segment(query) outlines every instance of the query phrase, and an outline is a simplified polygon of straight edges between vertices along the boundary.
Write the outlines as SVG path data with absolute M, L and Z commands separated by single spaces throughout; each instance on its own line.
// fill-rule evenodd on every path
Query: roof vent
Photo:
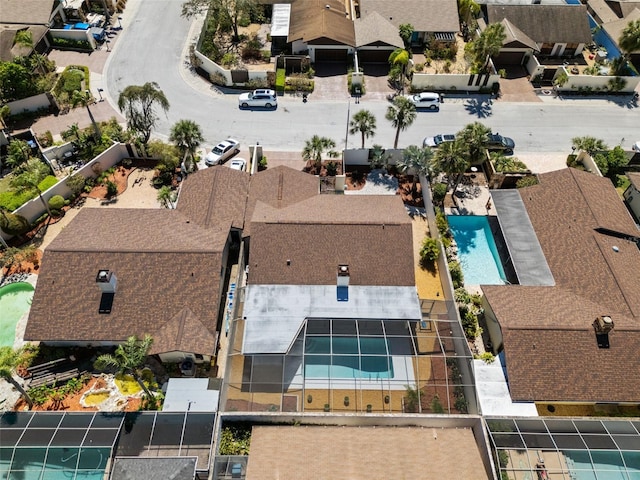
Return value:
M 597 318 L 593 323 L 594 331 L 595 329 L 597 343 L 599 348 L 608 349 L 610 345 L 609 342 L 609 338 L 608 334 L 612 331 L 614 327 L 614 323 L 610 316 L 601 316 Z
M 329 4 L 326 4 L 325 7 L 325 9 L 329 10 L 331 7 Z
M 337 285 L 340 286 L 344 286 L 348 287 L 349 283 L 349 269 L 348 265 L 339 265 L 338 267 L 337 278 Z

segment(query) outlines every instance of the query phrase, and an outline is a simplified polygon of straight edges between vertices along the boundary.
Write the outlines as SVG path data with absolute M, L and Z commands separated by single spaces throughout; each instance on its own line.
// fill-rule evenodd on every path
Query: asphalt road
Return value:
M 108 100 L 114 105 L 120 91 L 129 85 L 156 81 L 169 100 L 171 107 L 166 117 L 160 111 L 160 120 L 155 135 L 168 136 L 171 125 L 181 119 L 191 119 L 201 126 L 208 146 L 230 135 L 245 144 L 259 142 L 271 151 L 300 151 L 307 139 L 316 134 L 333 138 L 339 148 L 344 147 L 348 116 L 365 107 L 376 115 L 378 126 L 375 137 L 367 141 L 367 146 L 376 143 L 390 148 L 396 132 L 384 117 L 388 103 L 382 100 L 362 100 L 358 106 L 346 96 L 340 99 L 319 101 L 312 94 L 306 104 L 300 98 L 286 96 L 280 99 L 278 109 L 274 111 L 240 110 L 237 103 L 237 93 L 221 94 L 199 79 L 189 78 L 190 72 L 184 67 L 185 47 L 189 41 L 190 22 L 180 16 L 182 2 L 178 0 L 130 0 L 125 11 L 121 36 L 105 67 Z M 400 134 L 399 147 L 421 143 L 424 137 L 440 133 L 454 133 L 470 122 L 479 120 L 497 132 L 513 138 L 516 143 L 516 155 L 520 152 L 568 152 L 571 146 L 570 139 L 576 136 L 591 135 L 604 140 L 611 146 L 620 144 L 626 149 L 640 139 L 640 108 L 627 99 L 561 99 L 546 98 L 540 103 L 489 102 L 485 96 L 447 98 L 439 112 L 419 112 L 413 125 Z M 360 136 L 348 137 L 348 147 L 360 147 Z

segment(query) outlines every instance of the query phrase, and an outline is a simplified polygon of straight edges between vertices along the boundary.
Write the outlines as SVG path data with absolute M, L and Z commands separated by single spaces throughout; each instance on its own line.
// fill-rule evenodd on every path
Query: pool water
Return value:
M 638 480 L 640 477 L 640 452 L 630 451 L 626 451 L 620 452 L 616 450 L 604 451 L 606 450 L 591 450 L 591 459 L 588 451 L 580 450 L 581 451 L 570 450 L 568 451 L 563 451 L 571 476 L 577 480 Z
M 378 337 L 346 337 L 306 336 L 304 374 L 305 378 L 320 378 L 349 379 L 353 378 L 374 380 L 394 378 L 392 361 L 387 353 L 386 339 Z
M 24 282 L 19 282 L 0 287 L 0 346 L 9 346 L 13 347 L 15 339 L 15 332 L 16 326 L 21 317 L 29 310 L 34 292 L 34 288 L 31 284 Z
M 110 448 L 74 448 L 54 447 L 48 448 L 16 448 L 11 457 L 11 449 L 7 449 L 9 452 L 4 461 L 0 461 L 0 478 L 8 478 L 12 480 L 81 480 L 100 480 L 104 478 L 107 462 L 111 453 Z
M 447 217 L 448 223 L 458 248 L 458 255 L 461 265 L 466 285 L 504 285 L 506 277 L 497 249 L 487 216 L 454 215 Z

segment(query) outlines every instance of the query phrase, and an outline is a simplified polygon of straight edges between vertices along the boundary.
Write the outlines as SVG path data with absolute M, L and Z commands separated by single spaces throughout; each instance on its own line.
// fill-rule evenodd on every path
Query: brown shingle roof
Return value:
M 537 44 L 530 38 L 514 25 L 506 18 L 501 21 L 501 22 L 505 28 L 506 37 L 502 45 L 506 47 L 516 48 L 524 46 L 537 50 L 538 48 Z
M 487 474 L 471 428 L 371 427 L 312 426 L 254 426 L 251 435 L 251 459 L 247 468 L 246 480 L 309 480 L 347 478 L 351 480 L 418 478 L 477 480 L 490 478 Z M 409 460 L 406 452 L 410 446 L 411 452 Z
M 297 202 L 319 195 L 319 182 L 316 176 L 284 166 L 279 166 L 259 172 L 251 177 L 248 197 L 247 201 L 243 236 L 250 236 L 250 222 L 257 200 L 277 208 L 287 207 Z
M 176 211 L 135 209 L 83 209 L 45 250 L 24 339 L 41 341 L 114 342 L 121 341 L 132 335 L 153 334 L 159 344 L 187 346 L 189 338 L 195 341 L 187 351 L 213 355 L 216 343 L 209 340 L 215 336 L 219 294 L 219 272 L 228 229 L 206 231 L 193 223 L 189 223 Z M 94 280 L 100 269 L 108 269 L 116 275 L 117 284 L 111 314 L 98 314 L 101 293 Z M 198 322 L 206 328 L 196 340 L 191 332 L 181 338 L 173 328 L 163 328 L 167 322 L 181 322 L 190 327 Z M 188 307 L 193 315 L 185 319 L 179 316 Z M 208 348 L 201 352 L 195 348 Z
M 640 252 L 635 243 L 621 237 L 638 234 L 633 221 L 608 179 L 572 168 L 539 175 L 540 184 L 520 191 L 530 219 L 556 282 L 555 287 L 483 286 L 483 292 L 502 329 L 511 394 L 515 400 L 584 401 L 633 401 L 640 398 L 640 357 L 629 358 L 628 351 L 637 351 L 640 347 Z M 598 349 L 592 323 L 600 315 L 610 315 L 615 324 L 610 349 Z M 560 377 L 562 382 L 548 380 Z
M 356 43 L 356 47 L 361 47 L 369 45 L 374 45 L 385 44 L 399 48 L 404 48 L 404 44 L 399 34 L 399 29 L 377 12 L 373 12 L 364 17 L 359 18 L 354 21 Z
M 288 42 L 299 40 L 310 44 L 333 43 L 351 46 L 355 46 L 355 35 L 353 22 L 346 11 L 344 2 L 337 0 L 295 0 L 292 4 L 291 9 Z
M 250 178 L 248 173 L 236 170 L 223 166 L 215 166 L 188 176 L 183 183 L 178 200 L 177 210 L 192 221 L 201 226 L 208 227 L 222 224 L 231 223 L 233 228 L 241 229 L 244 221 L 244 213 Z
M 488 23 L 500 23 L 505 17 L 525 34 L 539 44 L 544 43 L 590 43 L 592 38 L 587 17 L 586 5 L 541 5 L 537 4 L 529 5 L 503 5 L 491 4 L 486 6 Z
M 252 220 L 251 249 L 249 263 L 249 282 L 255 284 L 331 285 L 335 283 L 338 265 L 349 264 L 351 285 L 408 286 L 415 285 L 413 266 L 411 222 L 404 209 L 401 199 L 395 196 L 365 196 L 319 195 L 279 210 L 260 203 L 256 207 Z
M 365 17 L 371 13 L 376 12 L 389 21 L 397 28 L 402 24 L 412 24 L 416 32 L 459 32 L 459 20 L 456 0 L 360 0 L 361 17 Z
M 54 7 L 58 2 L 55 0 L 0 0 L 0 23 L 26 24 L 35 25 L 48 25 Z

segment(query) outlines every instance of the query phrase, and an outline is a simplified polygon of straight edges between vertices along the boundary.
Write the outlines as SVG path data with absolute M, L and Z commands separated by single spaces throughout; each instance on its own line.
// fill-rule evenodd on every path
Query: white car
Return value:
M 418 109 L 426 109 L 437 110 L 440 108 L 441 98 L 439 94 L 432 92 L 422 92 L 420 93 L 406 96 L 415 106 Z
M 206 166 L 211 166 L 220 164 L 240 151 L 240 145 L 238 141 L 232 138 L 228 138 L 217 145 L 206 155 L 205 162 Z
M 265 89 L 259 89 L 248 93 L 244 93 L 239 96 L 239 105 L 241 108 L 256 107 L 261 107 L 268 108 L 277 107 L 277 99 L 275 90 Z
M 636 152 L 640 152 L 640 141 L 636 142 L 635 142 L 632 147 L 632 150 Z
M 451 142 L 455 141 L 455 134 L 440 134 L 432 137 L 426 137 L 423 141 L 423 146 L 428 147 L 437 148 L 441 143 Z
M 246 160 L 241 158 L 237 158 L 232 160 L 229 164 L 229 168 L 241 171 L 245 171 L 246 161 Z

